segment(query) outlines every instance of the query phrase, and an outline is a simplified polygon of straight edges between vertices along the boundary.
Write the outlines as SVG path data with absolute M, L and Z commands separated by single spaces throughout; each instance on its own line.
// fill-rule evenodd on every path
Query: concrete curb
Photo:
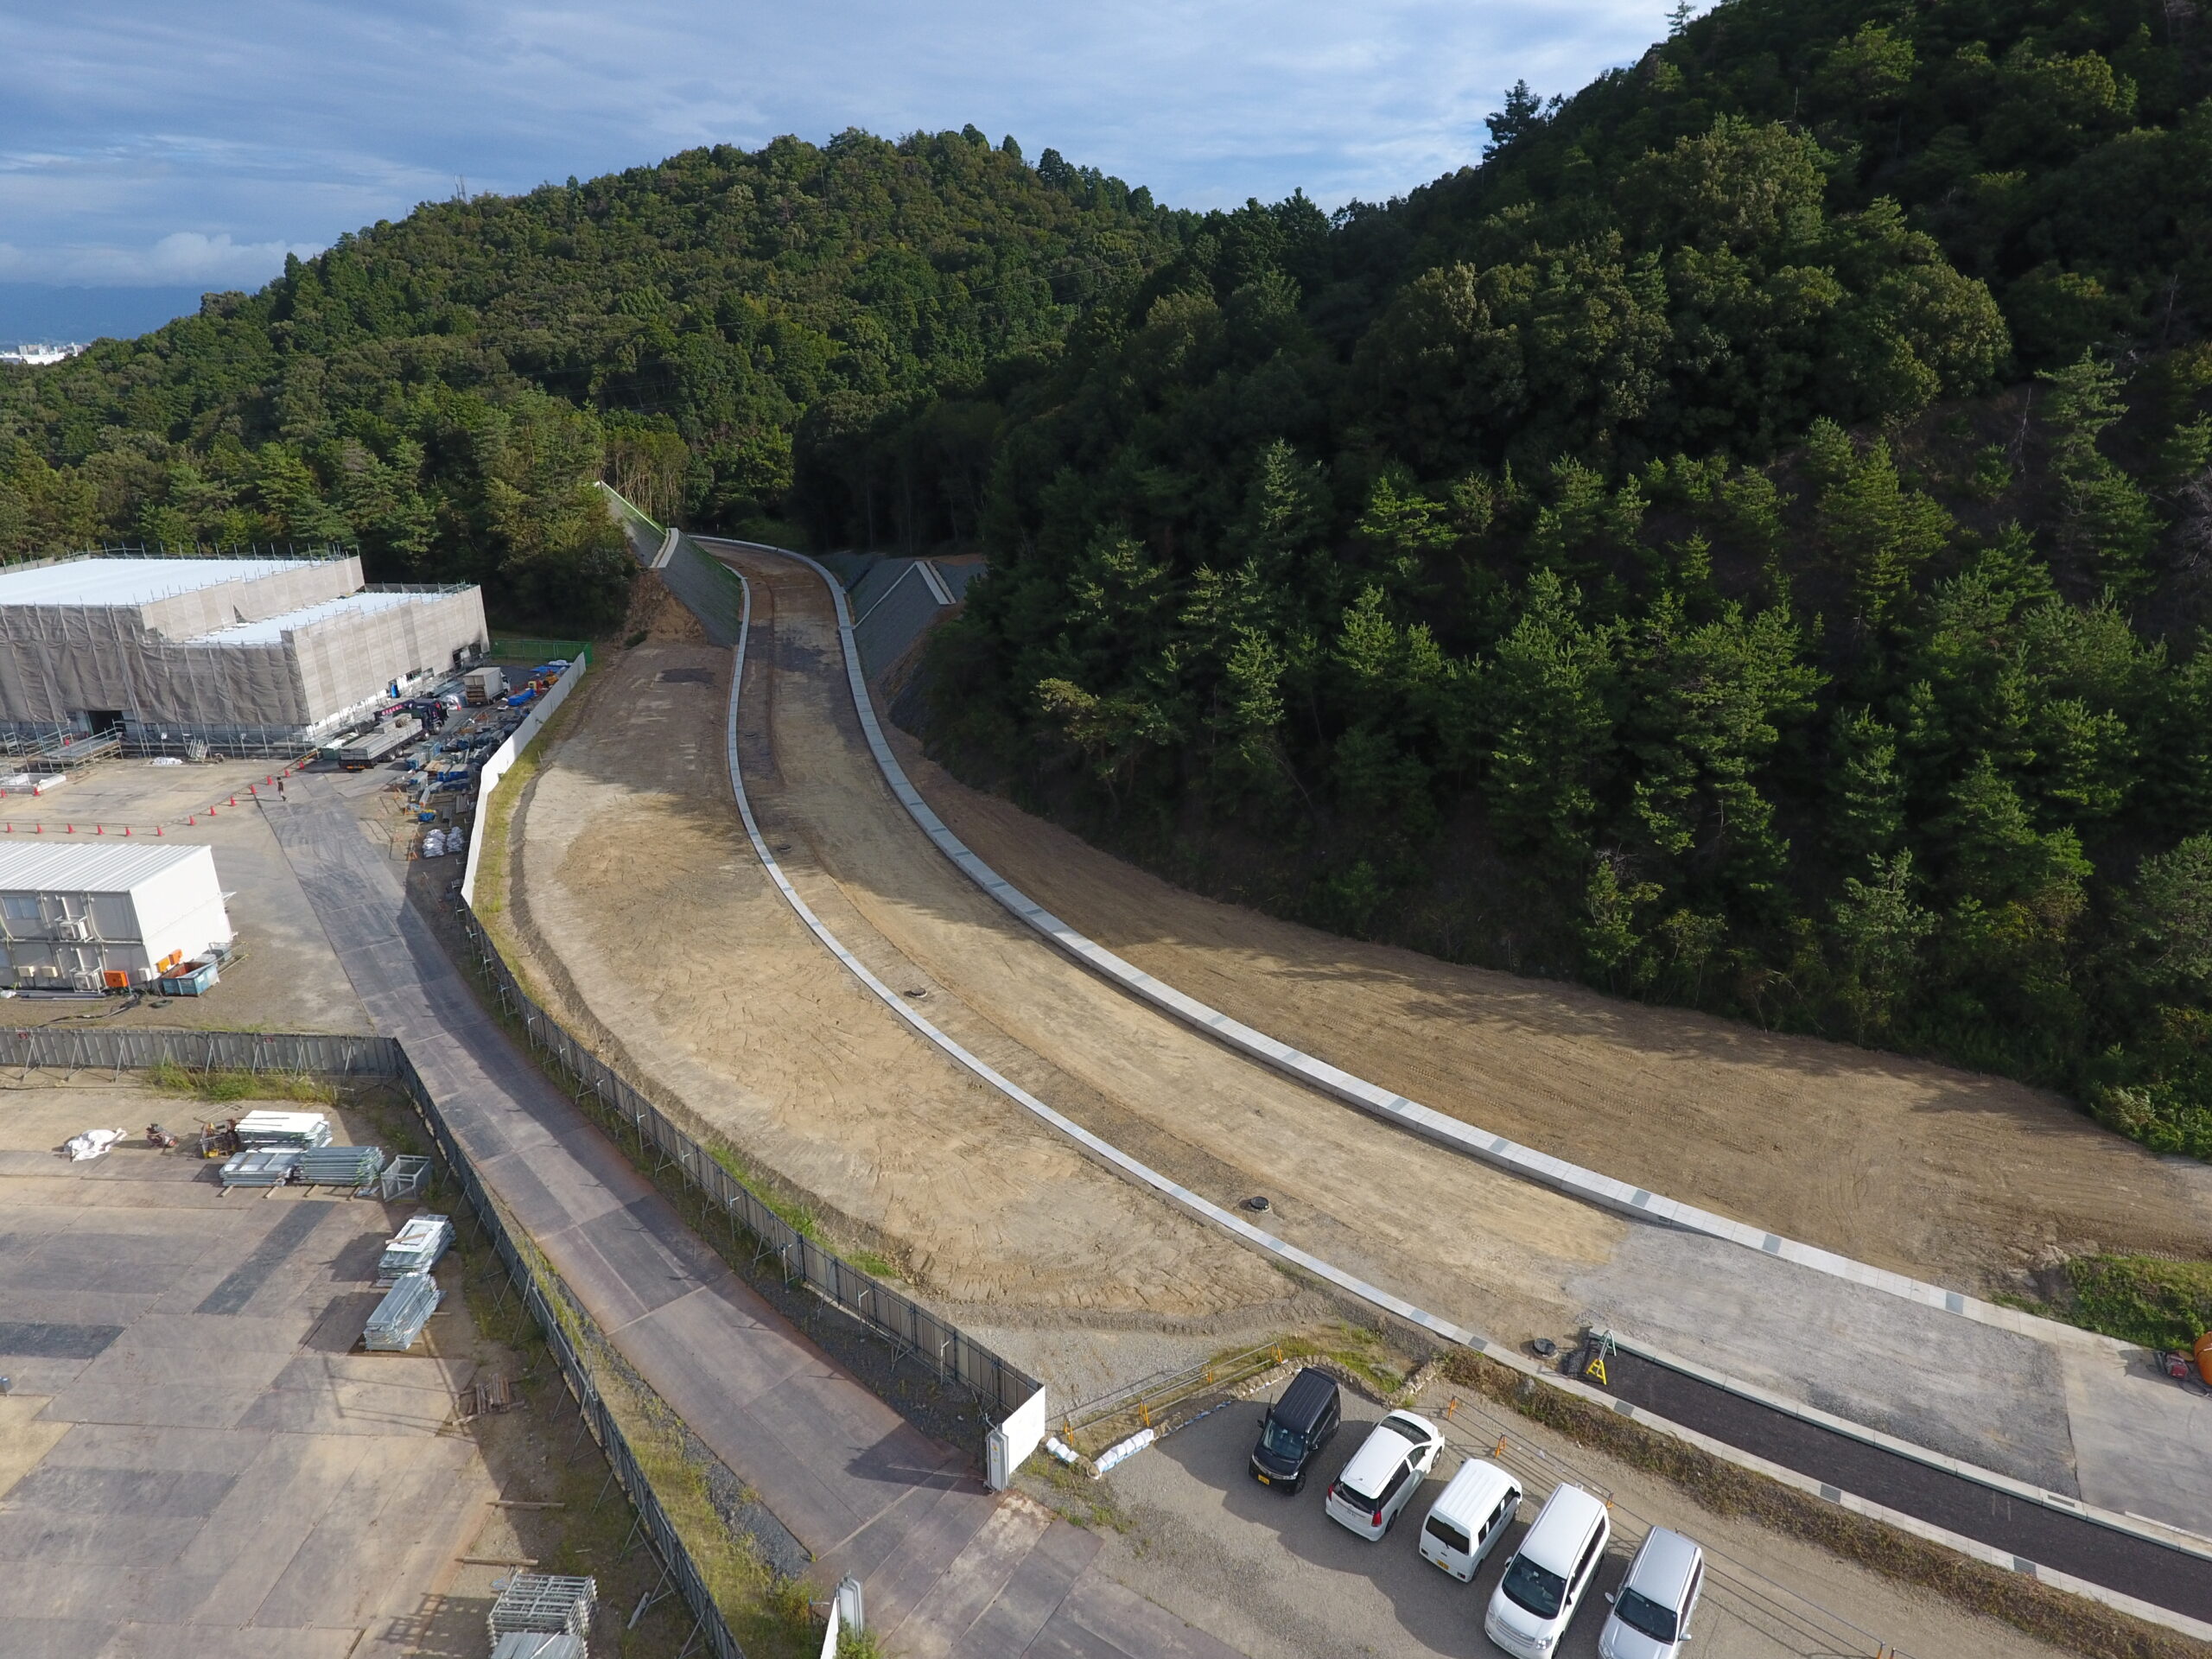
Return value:
M 2038 1577 L 2053 1586 L 2164 1627 L 2212 1641 L 2212 1626 L 2066 1574 L 2044 1570 L 1996 1548 L 1849 1494 L 1692 1430 L 1541 1365 L 1511 1348 L 1427 1312 L 1265 1231 L 1169 1179 L 1069 1119 L 1006 1077 L 922 1016 L 853 955 L 797 893 L 765 842 L 745 792 L 737 752 L 737 715 L 750 607 L 750 583 L 733 569 L 745 589 L 745 627 L 735 652 L 727 733 L 728 758 L 733 785 L 749 842 L 786 903 L 832 954 L 909 1026 L 969 1071 L 1079 1144 L 1098 1160 L 1250 1244 L 1452 1344 L 1473 1351 L 1544 1386 L 1554 1388 L 1689 1444 L 1719 1459 L 1990 1565 Z M 891 756 L 874 717 L 852 643 L 849 607 L 835 579 L 816 562 L 783 549 L 762 548 L 805 563 L 825 581 L 836 601 L 847 667 L 863 728 L 894 791 L 926 830 L 936 819 Z M 1007 893 L 1017 894 L 938 823 L 944 840 L 961 849 L 955 861 L 983 871 Z M 1915 1448 L 1921 1459 L 1933 1461 L 1941 1455 Z
M 804 555 L 755 543 L 736 543 L 770 550 L 806 564 L 824 581 L 836 603 L 855 706 L 872 751 L 894 795 L 938 848 L 995 899 L 1073 958 L 1185 1023 L 1343 1101 L 1444 1145 L 1574 1197 L 1633 1217 L 1658 1221 L 1770 1255 L 1817 1272 L 2039 1340 L 2117 1355 L 2135 1351 L 2130 1344 L 1988 1302 L 1759 1229 L 1555 1158 L 1397 1095 L 1241 1023 L 1153 976 L 1082 935 L 1008 883 L 961 842 L 912 786 L 883 735 L 851 638 L 851 618 L 842 588 L 825 569 Z

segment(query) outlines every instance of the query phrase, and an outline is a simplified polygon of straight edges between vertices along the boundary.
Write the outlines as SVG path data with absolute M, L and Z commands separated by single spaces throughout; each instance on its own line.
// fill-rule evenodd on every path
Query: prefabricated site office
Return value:
M 6 952 L 6 983 L 12 988 L 98 990 L 138 987 L 233 938 L 210 846 L 162 841 L 134 843 L 99 841 L 0 846 L 0 940 Z
M 395 687 L 408 691 L 474 661 L 487 642 L 480 590 L 473 586 L 365 587 L 359 557 L 109 556 L 101 554 L 0 569 L 0 736 L 29 741 L 115 730 L 142 753 L 202 741 L 213 747 L 312 745 L 383 708 Z

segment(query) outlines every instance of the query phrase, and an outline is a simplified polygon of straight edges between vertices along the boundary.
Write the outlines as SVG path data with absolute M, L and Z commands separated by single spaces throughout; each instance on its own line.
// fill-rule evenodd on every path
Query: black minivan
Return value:
M 1261 1420 L 1261 1434 L 1250 1457 L 1250 1471 L 1261 1484 L 1280 1486 L 1294 1493 L 1302 1488 L 1310 1463 L 1332 1437 L 1342 1421 L 1338 1385 L 1334 1378 L 1316 1368 L 1302 1369 Z

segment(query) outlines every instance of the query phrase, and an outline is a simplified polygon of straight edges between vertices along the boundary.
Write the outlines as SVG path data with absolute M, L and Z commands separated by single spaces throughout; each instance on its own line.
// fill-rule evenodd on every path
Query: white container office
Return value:
M 79 841 L 0 846 L 0 943 L 6 951 L 5 983 L 17 988 L 94 990 L 130 988 L 149 982 L 168 970 L 230 944 L 233 937 L 210 846 L 162 841 Z

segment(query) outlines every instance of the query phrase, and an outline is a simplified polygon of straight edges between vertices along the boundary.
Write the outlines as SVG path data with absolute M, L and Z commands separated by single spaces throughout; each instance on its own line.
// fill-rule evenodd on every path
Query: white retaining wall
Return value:
M 479 774 L 475 812 L 470 835 L 461 887 L 461 894 L 474 910 L 476 884 L 488 817 L 488 801 L 498 783 L 566 698 L 586 671 L 588 659 L 580 654 L 560 676 L 552 687 L 538 698 L 522 723 L 486 760 Z

